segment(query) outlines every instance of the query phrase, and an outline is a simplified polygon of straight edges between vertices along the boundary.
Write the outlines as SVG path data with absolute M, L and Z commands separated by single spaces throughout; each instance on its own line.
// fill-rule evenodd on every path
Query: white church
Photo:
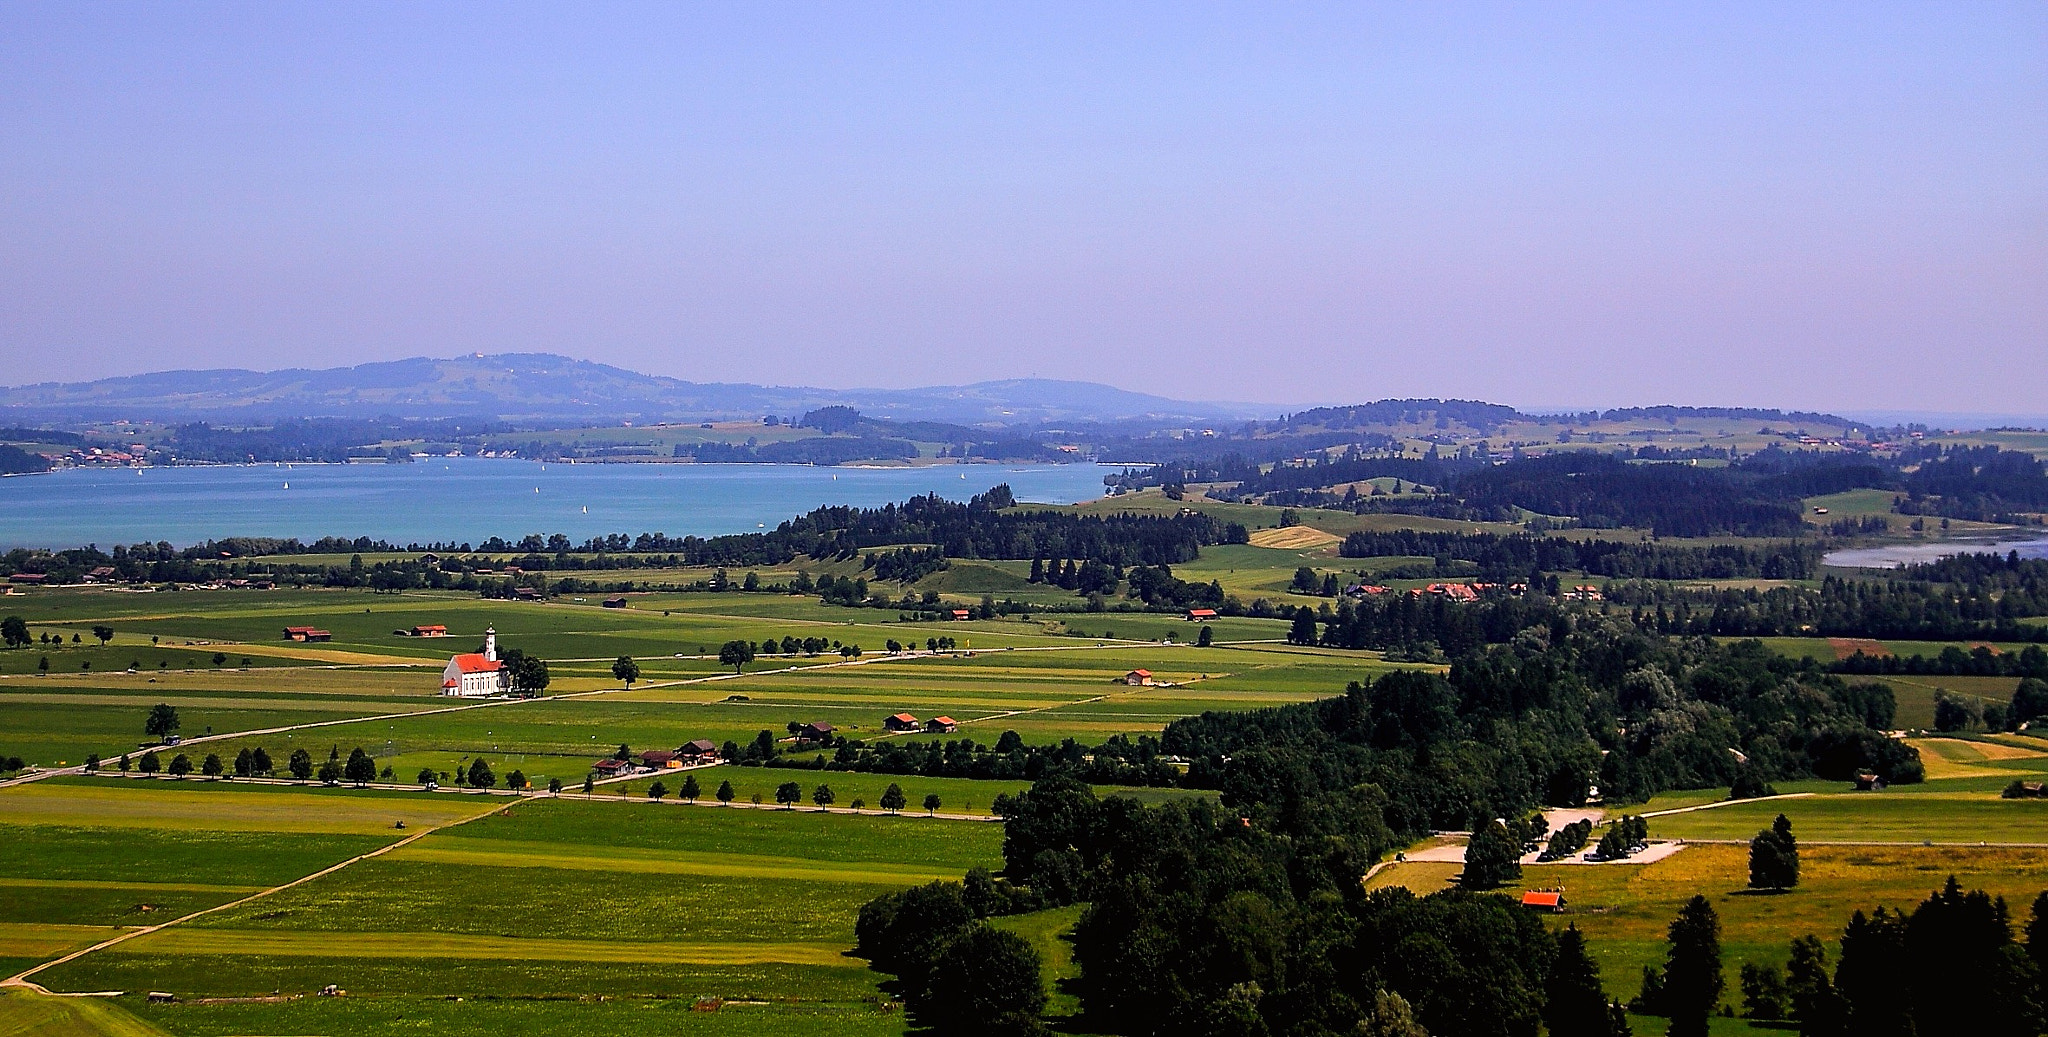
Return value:
M 443 696 L 476 697 L 490 697 L 506 694 L 508 690 L 504 672 L 497 654 L 494 628 L 487 628 L 483 652 L 459 654 L 452 656 L 443 674 L 442 691 Z

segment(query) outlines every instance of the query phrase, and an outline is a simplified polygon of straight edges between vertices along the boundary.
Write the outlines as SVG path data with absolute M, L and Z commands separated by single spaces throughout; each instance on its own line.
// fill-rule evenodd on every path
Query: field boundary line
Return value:
M 1638 815 L 1645 818 L 1668 816 L 1742 804 L 1813 797 L 1820 793 L 1802 792 L 1741 799 L 1720 800 L 1710 803 L 1645 813 Z
M 475 814 L 428 827 L 371 851 L 351 857 L 289 882 L 262 890 L 238 899 L 194 912 L 154 925 L 129 930 L 111 938 L 32 967 L 0 982 L 0 987 L 24 987 L 43 994 L 62 996 L 32 981 L 30 977 L 47 969 L 73 961 L 100 950 L 198 918 L 245 904 L 332 874 L 358 862 L 382 855 L 411 844 L 430 834 L 481 819 L 506 808 L 494 803 L 490 808 Z

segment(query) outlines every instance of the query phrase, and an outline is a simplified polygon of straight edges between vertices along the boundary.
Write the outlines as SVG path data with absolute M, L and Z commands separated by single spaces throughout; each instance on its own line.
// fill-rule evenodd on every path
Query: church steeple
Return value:
M 483 653 L 486 660 L 494 662 L 498 660 L 495 638 L 495 632 L 494 627 L 487 627 Z

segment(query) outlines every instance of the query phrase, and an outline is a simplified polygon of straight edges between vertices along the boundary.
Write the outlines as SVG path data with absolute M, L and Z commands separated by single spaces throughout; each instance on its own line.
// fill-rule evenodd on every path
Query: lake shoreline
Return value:
M 2015 539 L 2008 534 L 1999 539 L 1979 540 L 1954 539 L 1941 541 L 1889 544 L 1828 552 L 1822 559 L 1823 565 L 1839 568 L 1890 569 L 1966 554 L 2006 554 L 2016 552 L 2023 558 L 2048 558 L 2048 534 L 2035 535 L 2025 539 Z
M 602 462 L 552 463 L 516 458 L 441 457 L 396 464 L 287 462 L 58 469 L 37 482 L 0 483 L 0 548 L 60 548 L 166 541 L 185 546 L 231 536 L 290 538 L 308 542 L 329 536 L 364 537 L 395 543 L 455 543 L 562 533 L 579 542 L 595 536 L 660 532 L 672 536 L 710 536 L 763 531 L 824 506 L 879 507 L 930 494 L 961 501 L 1005 483 L 1019 501 L 1063 505 L 1099 498 L 1121 467 L 1083 462 L 1036 465 L 980 463 L 914 466 L 828 466 L 764 463 L 639 464 Z

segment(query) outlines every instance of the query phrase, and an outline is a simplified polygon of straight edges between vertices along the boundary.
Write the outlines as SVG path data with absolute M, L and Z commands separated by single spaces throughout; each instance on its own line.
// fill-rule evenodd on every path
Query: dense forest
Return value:
M 7 444 L 0 444 L 0 475 L 32 474 L 50 470 L 51 465 L 46 457 L 24 451 L 18 447 Z
M 1151 806 L 1093 791 L 1059 771 L 995 805 L 1006 821 L 1002 878 L 984 872 L 875 899 L 859 915 L 859 952 L 897 980 L 921 1020 L 942 1032 L 1036 1033 L 1042 1005 L 1035 954 L 985 934 L 987 917 L 1063 904 L 1087 903 L 1073 937 L 1082 1014 L 1091 1030 L 1122 1034 L 1404 1034 L 1471 1035 L 1614 1035 L 1618 1008 L 1607 997 L 1589 950 L 1573 931 L 1558 935 L 1509 899 L 1464 889 L 1418 898 L 1400 889 L 1366 893 L 1358 879 L 1383 855 L 1435 828 L 1496 828 L 1495 817 L 1515 819 L 1513 841 L 1533 842 L 1540 832 L 1521 821 L 1537 806 L 1583 803 L 1597 783 L 1611 806 L 1663 790 L 1812 776 L 1845 780 L 1866 769 L 1909 783 L 1922 773 L 1914 750 L 1883 736 L 1892 719 L 1891 693 L 1780 659 L 1758 644 L 1655 638 L 1615 624 L 1592 621 L 1529 628 L 1515 643 L 1464 656 L 1448 675 L 1398 671 L 1319 702 L 1249 712 L 1209 714 L 1169 724 L 1157 748 L 1194 761 L 1187 780 L 1219 789 L 1221 798 Z M 1706 1008 L 1683 997 L 1689 973 L 1660 974 L 1661 1003 L 1640 1006 L 1704 1033 Z M 1851 979 L 1869 960 L 1844 958 Z
M 1416 556 L 1434 559 L 1438 568 L 1449 570 L 1454 562 L 1470 562 L 1469 573 L 1491 579 L 1525 578 L 1546 571 L 1578 571 L 1603 577 L 1677 580 L 1757 578 L 1770 579 L 1807 579 L 1819 572 L 1823 548 L 1812 541 L 1767 542 L 1756 545 L 1677 546 L 1651 542 L 1552 537 L 1397 530 L 1349 533 L 1340 546 L 1340 555 L 1355 558 Z
M 1301 444 L 1308 457 L 1250 449 L 1248 444 L 1228 439 L 1159 465 L 1110 477 L 1110 485 L 1125 489 L 1207 483 L 1214 498 L 1285 506 L 1322 506 L 1364 513 L 1399 512 L 1472 520 L 1513 521 L 1526 512 L 1566 519 L 1590 528 L 1642 527 L 1660 536 L 1800 536 L 1801 499 L 1863 488 L 1893 491 L 1899 512 L 1983 521 L 2032 522 L 2028 515 L 2048 508 L 2048 468 L 2030 454 L 1991 447 L 1914 445 L 1893 458 L 1772 448 L 1738 457 L 1718 447 L 1675 451 L 1652 444 L 1612 452 L 1562 451 L 1535 457 L 1494 457 L 1468 445 L 1449 455 L 1404 456 L 1393 443 L 1353 443 L 1334 456 Z M 1407 492 L 1359 491 L 1356 483 L 1390 479 Z M 1713 460 L 1712 467 L 1682 462 L 1696 459 Z
M 2048 511 L 2048 470 L 2040 460 L 2024 452 L 2001 451 L 1995 446 L 1973 447 L 1955 446 L 1933 456 L 1931 448 L 1914 471 L 1903 476 L 1904 496 L 1899 511 L 1981 521 L 2007 521 L 2017 513 Z
M 266 427 L 232 428 L 197 422 L 174 426 L 156 447 L 177 460 L 223 463 L 270 462 L 344 462 L 352 458 L 381 458 L 410 461 L 410 451 L 402 448 L 395 450 L 382 444 L 394 440 L 447 444 L 461 438 L 511 430 L 510 425 L 477 421 L 429 421 L 386 419 L 309 418 L 280 420 Z
M 689 457 L 700 463 L 770 463 L 836 465 L 858 460 L 916 458 L 919 453 L 917 445 L 906 440 L 872 436 L 854 437 L 819 437 L 754 445 L 717 443 L 679 444 L 673 448 L 673 456 L 679 458 Z
M 1815 588 L 1793 586 L 1764 589 L 1687 588 L 1648 582 L 1621 582 L 1606 585 L 1607 601 L 1630 609 L 1635 621 L 1660 633 L 1730 636 L 1803 636 L 1949 640 L 2048 641 L 2048 626 L 2021 620 L 2048 614 L 2048 561 L 1975 555 L 1905 570 L 1889 579 L 1860 579 L 1828 576 Z M 1936 574 L 1952 577 L 1936 581 L 1923 578 Z

